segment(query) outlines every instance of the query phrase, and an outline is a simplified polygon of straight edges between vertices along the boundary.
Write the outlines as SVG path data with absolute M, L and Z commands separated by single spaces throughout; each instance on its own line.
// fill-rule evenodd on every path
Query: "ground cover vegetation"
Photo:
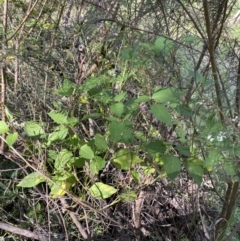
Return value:
M 0 137 L 0 240 L 60 240 L 157 241 L 166 240 L 171 241 L 204 240 L 219 241 L 240 239 L 239 181 L 240 153 L 239 135 L 240 97 L 239 19 L 240 3 L 236 0 L 173 0 L 120 0 L 61 0 L 0 0 L 1 12 L 0 37 L 1 104 Z

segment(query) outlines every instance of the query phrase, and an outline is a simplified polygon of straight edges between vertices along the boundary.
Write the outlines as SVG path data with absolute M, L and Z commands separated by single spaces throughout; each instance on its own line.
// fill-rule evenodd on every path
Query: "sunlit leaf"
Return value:
M 11 133 L 6 137 L 6 141 L 8 145 L 8 146 L 12 146 L 16 141 L 18 138 L 18 133 L 16 132 L 12 133 Z
M 138 157 L 135 153 L 128 149 L 122 149 L 117 152 L 116 152 L 112 161 L 113 164 L 119 169 L 124 170 L 128 170 L 132 167 L 138 163 L 142 162 L 142 159 Z
M 24 127 L 24 130 L 30 138 L 31 137 L 35 137 L 40 136 L 46 133 L 44 131 L 43 129 L 39 124 L 32 122 L 29 121 L 28 123 L 27 121 Z
M 28 188 L 33 187 L 39 184 L 40 183 L 45 181 L 46 179 L 43 175 L 37 172 L 34 172 L 30 174 L 25 177 L 20 182 L 17 186 L 22 187 Z
M 0 121 L 0 134 L 3 134 L 9 131 L 9 127 L 8 126 L 4 121 Z
M 104 199 L 108 198 L 112 195 L 118 191 L 118 190 L 111 186 L 100 182 L 96 182 L 89 190 L 91 194 L 94 198 L 100 199 Z
M 49 113 L 48 114 L 53 121 L 58 124 L 66 124 L 67 122 L 67 117 L 66 115 L 55 111 L 52 111 Z
M 102 158 L 98 156 L 95 156 L 94 159 L 91 160 L 90 165 L 90 169 L 94 174 L 98 174 L 100 170 L 101 170 L 105 167 L 106 163 L 106 161 Z
M 179 100 L 179 92 L 178 94 L 175 88 L 166 87 L 168 88 L 162 88 L 154 93 L 153 92 L 152 99 L 157 101 L 161 103 L 171 102 L 175 102 Z
M 63 149 L 58 155 L 56 159 L 54 164 L 54 168 L 59 171 L 61 171 L 65 169 L 67 164 L 69 165 L 73 163 L 74 161 L 73 155 L 72 152 L 66 149 Z
M 82 146 L 81 147 L 79 153 L 82 158 L 90 159 L 94 158 L 94 153 L 91 148 L 91 147 L 86 144 Z

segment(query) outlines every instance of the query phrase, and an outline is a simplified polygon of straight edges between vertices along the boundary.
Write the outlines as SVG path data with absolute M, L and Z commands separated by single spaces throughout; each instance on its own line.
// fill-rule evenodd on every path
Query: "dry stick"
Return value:
M 71 218 L 78 229 L 80 233 L 84 239 L 88 239 L 88 235 L 81 224 L 78 220 L 76 216 L 73 212 L 66 210 L 70 207 L 69 206 L 67 203 L 65 198 L 60 198 L 60 199 L 63 209 L 68 212 Z
M 8 0 L 5 0 L 4 2 L 3 15 L 3 36 L 2 51 L 3 57 L 4 59 L 1 68 L 1 103 L 2 121 L 6 122 L 5 105 L 5 101 L 6 95 L 5 97 L 6 87 L 6 65 L 5 61 L 7 45 L 6 37 L 7 35 L 7 24 L 8 26 L 7 20 L 8 4 Z M 2 139 L 1 143 L 0 150 L 1 151 L 3 152 L 5 149 L 5 142 Z M 2 135 L 3 139 L 5 139 L 6 135 L 5 133 L 3 134 Z
M 227 207 L 225 214 L 226 212 L 226 214 L 223 221 L 221 223 L 221 230 L 219 230 L 221 234 L 217 237 L 216 235 L 217 240 L 222 240 L 227 228 L 228 227 L 231 216 L 232 216 L 236 201 L 238 194 L 239 182 L 234 182 L 233 189 L 232 187 L 230 198 Z
M 225 195 L 225 199 L 220 216 L 220 221 L 217 223 L 215 231 L 215 237 L 216 241 L 219 235 L 222 231 L 223 226 L 226 221 L 225 219 L 229 203 L 231 195 L 232 189 L 232 184 L 233 186 L 232 179 L 229 179 L 228 183 L 228 187 Z
M 10 41 L 20 30 L 30 15 L 39 1 L 40 0 L 36 0 L 35 2 L 28 12 L 27 12 L 25 17 L 19 25 L 13 34 L 7 39 L 6 38 L 6 42 Z
M 135 229 L 135 235 L 136 233 L 135 241 L 141 241 L 141 229 L 140 231 L 141 225 L 141 211 L 145 197 L 146 193 L 144 190 L 141 190 L 138 197 L 135 201 L 135 206 L 133 203 L 133 218 Z
M 222 105 L 221 96 L 220 92 L 221 92 L 219 83 L 218 82 L 217 67 L 215 58 L 214 53 L 214 46 L 215 48 L 214 40 L 212 35 L 212 31 L 211 27 L 209 14 L 208 9 L 208 4 L 207 0 L 203 0 L 204 15 L 205 17 L 207 34 L 208 36 L 208 50 L 210 55 L 210 59 L 212 70 L 212 74 L 214 79 L 215 89 L 216 94 L 217 98 L 218 107 L 221 111 L 222 109 Z M 219 115 L 223 126 L 225 126 L 224 121 L 224 117 L 222 114 L 222 112 L 219 112 Z
M 49 237 L 49 235 L 45 233 L 39 233 L 32 232 L 28 230 L 20 228 L 17 227 L 6 223 L 0 222 L 0 229 L 19 235 L 29 238 L 41 241 L 60 241 L 60 238 L 56 239 L 52 237 Z

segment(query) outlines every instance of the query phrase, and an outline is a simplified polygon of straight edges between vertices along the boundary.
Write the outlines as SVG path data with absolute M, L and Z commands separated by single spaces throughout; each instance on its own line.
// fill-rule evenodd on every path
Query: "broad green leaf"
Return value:
M 70 87 L 63 87 L 55 91 L 54 94 L 56 94 L 68 97 L 72 96 L 74 88 L 75 87 L 68 86 Z
M 195 163 L 189 162 L 185 162 L 185 165 L 190 176 L 192 177 L 196 184 L 201 185 L 202 181 L 203 171 L 204 173 L 203 167 Z
M 13 122 L 14 120 L 14 118 L 12 114 L 7 107 L 6 105 L 5 107 L 5 111 L 7 118 L 9 122 Z
M 9 127 L 8 126 L 4 121 L 0 121 L 0 134 L 3 134 L 9 131 Z
M 118 191 L 118 190 L 111 186 L 100 182 L 96 182 L 89 190 L 91 194 L 94 198 L 100 199 L 104 199 L 108 198 L 112 195 Z
M 74 117 L 70 117 L 72 118 L 67 118 L 67 123 L 66 124 L 70 126 L 74 126 L 79 122 L 78 118 Z
M 223 162 L 223 165 L 224 169 L 227 173 L 229 175 L 233 178 L 237 178 L 239 174 L 238 167 L 237 169 L 236 163 L 235 163 L 232 161 L 227 161 Z
M 24 178 L 24 179 L 20 181 L 20 182 L 17 186 L 21 187 L 25 187 L 28 188 L 33 187 L 39 184 L 40 183 L 45 181 L 46 179 L 43 175 L 37 172 L 34 172 L 30 174 L 25 177 Z
M 181 170 L 181 163 L 179 159 L 179 158 L 176 157 L 171 155 L 166 155 L 162 156 L 162 157 L 164 164 L 164 169 L 167 174 L 168 178 L 172 180 L 178 175 Z
M 124 109 L 124 105 L 121 103 L 118 103 L 110 105 L 110 109 L 112 113 L 113 113 L 119 117 L 121 117 L 122 113 L 123 115 Z
M 137 199 L 137 195 L 135 191 L 134 190 L 130 190 L 126 189 L 119 195 L 119 199 L 120 197 L 121 201 L 126 202 L 132 202 Z
M 85 145 L 81 146 L 79 153 L 82 158 L 89 159 L 93 159 L 94 157 L 94 153 L 90 146 L 89 147 L 86 143 Z
M 128 143 L 132 142 L 134 137 L 132 131 L 131 133 L 130 127 L 132 126 L 132 122 L 121 122 L 113 121 L 109 124 L 108 128 L 110 133 L 109 138 L 109 139 L 114 142 L 118 142 L 120 141 L 124 143 Z
M 114 97 L 114 101 L 118 102 L 124 99 L 126 95 L 126 92 L 121 92 L 123 93 L 120 93 Z
M 40 136 L 46 133 L 44 131 L 43 129 L 39 124 L 32 122 L 29 121 L 28 123 L 27 121 L 24 127 L 24 130 L 30 138 L 31 137 L 35 137 Z
M 53 121 L 58 124 L 66 124 L 67 122 L 67 117 L 66 115 L 55 111 L 52 111 L 49 113 L 48 114 Z
M 154 174 L 156 171 L 156 169 L 152 167 L 146 167 L 144 170 L 144 174 L 149 175 Z
M 150 100 L 149 96 L 143 95 L 144 96 L 139 96 L 136 100 L 136 102 L 142 103 L 143 102 L 148 102 Z
M 64 140 L 68 134 L 68 128 L 62 125 L 58 127 L 57 128 L 54 132 L 49 134 L 48 138 L 48 142 L 47 145 L 53 144 L 52 143 L 52 142 L 60 140 Z
M 51 190 L 51 192 L 50 194 L 52 198 L 57 198 L 62 196 L 68 191 L 69 191 L 76 182 L 76 178 L 71 174 L 69 173 L 61 177 L 57 176 L 55 176 L 53 180 L 55 182 L 53 183 L 49 183 L 49 186 Z
M 157 38 L 154 44 L 154 50 L 159 51 L 163 51 L 167 52 L 171 50 L 173 48 L 174 44 L 174 42 L 173 41 L 161 36 Z
M 91 160 L 90 165 L 90 169 L 94 174 L 98 174 L 100 170 L 101 170 L 105 167 L 106 163 L 106 161 L 102 158 L 98 156 L 95 156 L 94 159 Z
M 67 164 L 69 167 L 72 163 L 73 165 L 74 160 L 72 152 L 68 151 L 70 150 L 64 149 L 58 154 L 58 155 L 55 161 L 54 168 L 55 166 L 55 170 L 57 170 L 61 172 L 62 170 L 66 169 Z
M 18 133 L 16 132 L 12 133 L 11 133 L 6 137 L 6 141 L 9 147 L 13 145 L 16 141 L 18 137 Z
M 152 113 L 154 116 L 155 117 L 160 121 L 170 126 L 172 126 L 172 121 L 171 116 L 168 111 L 166 107 L 164 105 L 158 104 L 154 104 L 150 106 L 150 109 Z
M 190 108 L 188 106 L 184 105 L 177 105 L 175 108 L 175 110 L 183 116 L 187 118 L 191 117 L 192 116 L 192 112 Z
M 214 166 L 216 165 L 218 160 L 220 159 L 221 155 L 221 153 L 217 150 L 211 150 L 208 154 L 208 155 L 205 162 L 204 163 L 204 168 L 208 171 L 212 171 Z
M 121 140 L 122 134 L 125 128 L 125 127 L 124 123 L 116 122 L 114 121 L 109 124 L 108 128 L 110 132 L 110 137 L 109 135 L 110 140 L 115 141 L 113 142 L 117 142 Z
M 177 92 L 175 88 L 174 88 L 166 87 L 168 88 L 163 88 L 154 93 L 153 92 L 152 99 L 157 101 L 161 103 L 172 102 L 174 102 L 179 101 L 178 96 L 179 98 L 179 94 L 177 94 Z
M 133 170 L 132 172 L 131 170 L 131 174 L 134 180 L 134 181 L 138 183 L 140 179 L 140 175 L 137 171 Z
M 94 143 L 98 150 L 102 151 L 106 151 L 108 148 L 108 147 L 107 143 L 105 139 L 102 135 L 98 134 L 97 133 L 94 137 Z
M 183 154 L 181 155 L 190 156 L 191 154 L 191 153 L 189 149 L 189 147 L 185 146 L 178 146 L 177 145 L 176 150 L 180 152 L 179 153 Z
M 130 150 L 128 149 L 122 149 L 120 150 L 114 154 L 114 156 L 112 162 L 118 169 L 124 170 L 128 170 L 132 167 L 138 163 L 142 162 L 142 159 L 141 159 L 134 153 Z
M 151 142 L 145 145 L 144 148 L 147 152 L 148 153 L 153 156 L 156 156 L 154 155 L 161 153 L 159 154 L 163 154 L 166 150 L 166 145 L 161 141 L 154 141 L 152 142 Z
M 86 159 L 84 158 L 75 158 L 74 165 L 79 168 L 81 168 L 85 166 Z

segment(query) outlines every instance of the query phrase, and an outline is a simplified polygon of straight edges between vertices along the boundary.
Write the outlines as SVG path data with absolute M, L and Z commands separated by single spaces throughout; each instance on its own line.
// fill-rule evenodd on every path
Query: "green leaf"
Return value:
M 49 113 L 48 114 L 53 121 L 58 124 L 66 124 L 67 122 L 67 116 L 65 114 L 59 113 L 55 111 L 52 111 Z
M 89 147 L 86 143 L 85 145 L 81 146 L 79 153 L 82 158 L 89 159 L 93 159 L 94 157 L 94 153 L 91 148 L 92 147 Z
M 101 170 L 105 167 L 106 163 L 106 161 L 102 158 L 98 156 L 95 156 L 93 160 L 90 163 L 90 169 L 94 174 L 98 174 L 100 170 Z
M 217 164 L 217 160 L 218 162 L 221 156 L 221 152 L 220 154 L 219 150 L 211 150 L 208 154 L 208 155 L 205 162 L 204 163 L 204 168 L 208 171 L 212 171 L 214 166 Z
M 145 145 L 144 148 L 150 155 L 155 156 L 155 155 L 161 153 L 159 154 L 163 154 L 166 150 L 166 145 L 161 141 L 154 141 L 152 142 L 151 142 Z
M 128 149 L 122 149 L 115 153 L 112 161 L 113 165 L 117 167 L 118 169 L 123 170 L 128 170 L 132 167 L 136 165 L 138 163 L 142 162 L 142 159 L 141 159 L 134 153 L 130 150 Z
M 136 100 L 136 102 L 142 103 L 143 102 L 148 102 L 150 100 L 149 96 L 143 95 L 144 96 L 139 96 Z
M 159 51 L 163 51 L 168 52 L 173 48 L 174 44 L 174 42 L 173 41 L 161 36 L 162 37 L 158 37 L 155 42 L 154 45 L 154 50 Z
M 98 134 L 97 133 L 94 137 L 94 143 L 98 150 L 102 151 L 106 151 L 108 148 L 108 147 L 107 143 L 105 139 L 102 135 Z
M 55 131 L 54 132 L 49 134 L 48 138 L 48 142 L 47 145 L 51 145 L 54 141 L 63 140 L 65 139 L 68 134 L 68 128 L 62 125 L 58 127 L 57 127 Z
M 118 191 L 118 190 L 111 186 L 100 182 L 96 182 L 89 190 L 91 194 L 94 198 L 100 199 L 104 199 L 108 198 L 112 195 Z
M 33 187 L 39 184 L 40 183 L 45 181 L 46 179 L 43 175 L 37 172 L 34 172 L 30 174 L 25 177 L 24 178 L 24 179 L 20 181 L 20 182 L 17 186 L 21 187 L 25 187 L 28 188 Z
M 236 163 L 235 163 L 231 161 L 226 161 L 223 163 L 224 169 L 227 173 L 229 175 L 233 178 L 235 179 L 236 177 L 236 180 L 239 176 L 238 167 L 237 169 Z
M 49 183 L 49 186 L 51 190 L 51 192 L 50 194 L 52 198 L 57 198 L 63 196 L 66 192 L 70 190 L 72 186 L 76 183 L 76 179 L 72 173 L 66 173 L 65 175 L 61 176 L 55 176 L 53 179 L 54 183 Z
M 56 94 L 68 97 L 71 96 L 76 85 L 77 84 L 75 84 L 67 79 L 64 79 L 62 88 L 59 89 L 54 92 Z
M 137 195 L 135 191 L 126 189 L 119 195 L 119 199 L 120 197 L 121 201 L 126 202 L 132 202 L 137 199 Z
M 201 185 L 202 181 L 203 171 L 204 173 L 203 167 L 195 163 L 190 162 L 186 162 L 185 165 L 190 176 L 192 177 L 196 184 Z
M 189 147 L 185 146 L 177 146 L 176 149 L 178 151 L 183 155 L 188 156 L 192 155 L 191 154 L 190 149 L 189 151 Z
M 157 101 L 161 103 L 171 102 L 175 102 L 179 101 L 179 92 L 177 95 L 177 92 L 175 88 L 172 88 L 168 87 L 166 88 L 162 88 L 156 92 L 152 94 L 152 99 Z
M 27 121 L 24 127 L 24 130 L 27 134 L 29 137 L 35 137 L 40 136 L 46 133 L 44 131 L 43 129 L 39 124 L 29 121 L 28 123 Z
M 124 99 L 126 95 L 126 92 L 121 92 L 123 93 L 120 93 L 114 97 L 114 101 L 118 102 Z
M 112 113 L 113 113 L 119 117 L 121 117 L 122 113 L 123 115 L 124 109 L 124 105 L 121 103 L 118 103 L 110 105 L 110 109 Z
M 12 114 L 7 107 L 6 105 L 5 107 L 5 111 L 7 118 L 9 122 L 13 122 L 14 120 L 14 118 Z
M 6 141 L 9 147 L 13 145 L 16 141 L 18 137 L 18 133 L 16 132 L 12 133 L 11 133 L 6 137 Z
M 178 175 L 181 170 L 181 163 L 179 159 L 179 158 L 176 157 L 171 155 L 163 155 L 162 158 L 164 162 L 164 169 L 167 174 L 168 178 L 172 180 Z
M 131 170 L 131 174 L 134 180 L 134 181 L 138 183 L 140 180 L 140 175 L 137 171 L 133 170 L 132 172 Z
M 55 170 L 61 171 L 60 172 L 64 170 L 65 168 L 66 170 L 67 163 L 70 168 L 70 165 L 74 163 L 74 160 L 72 152 L 68 151 L 70 150 L 64 149 L 58 154 L 58 155 L 55 161 L 55 162 L 54 166 Z
M 150 108 L 151 111 L 154 116 L 155 117 L 160 121 L 170 126 L 172 126 L 172 121 L 171 116 L 168 111 L 166 107 L 164 105 L 158 104 L 153 104 L 155 105 L 151 105 Z
M 112 121 L 109 125 L 108 127 L 110 132 L 109 139 L 113 141 L 114 142 L 118 142 L 120 141 L 124 143 L 128 143 L 132 142 L 134 137 L 132 132 L 130 128 L 131 128 L 132 124 L 132 122 L 126 121 L 127 122 L 122 122 Z
M 9 127 L 8 126 L 4 121 L 0 121 L 0 134 L 3 134 L 9 131 Z
M 74 165 L 79 168 L 81 168 L 85 166 L 86 159 L 84 158 L 75 158 L 75 160 Z

